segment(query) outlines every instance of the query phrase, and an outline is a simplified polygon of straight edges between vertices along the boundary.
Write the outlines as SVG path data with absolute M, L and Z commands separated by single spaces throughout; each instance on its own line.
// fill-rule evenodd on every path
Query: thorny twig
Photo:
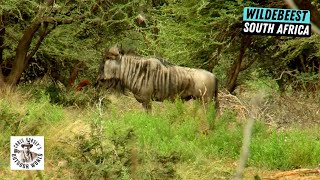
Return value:
M 259 110 L 258 108 L 262 101 L 262 100 L 261 96 L 255 95 L 257 96 L 253 97 L 251 106 L 252 106 L 249 116 L 249 119 L 245 127 L 244 132 L 243 142 L 240 155 L 239 164 L 235 175 L 234 180 L 241 180 L 243 175 L 243 172 L 245 168 L 247 160 L 249 156 L 250 143 L 252 134 L 252 130 L 254 122 L 254 120 L 257 116 Z
M 106 96 L 102 96 L 104 97 L 99 97 L 99 102 L 98 104 L 99 114 L 101 118 L 103 114 L 102 109 L 102 102 L 104 98 L 105 100 Z
M 206 109 L 204 97 L 207 92 L 207 89 L 205 85 L 205 89 L 203 93 L 203 95 L 201 89 L 199 89 L 199 91 L 201 95 L 201 99 L 203 107 L 205 113 L 206 115 Z

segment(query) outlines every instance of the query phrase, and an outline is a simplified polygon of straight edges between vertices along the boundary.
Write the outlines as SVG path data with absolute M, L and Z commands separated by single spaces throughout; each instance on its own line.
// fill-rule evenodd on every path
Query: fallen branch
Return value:
M 305 176 L 307 174 L 316 174 L 320 175 L 320 169 L 318 168 L 316 169 L 298 169 L 289 171 L 281 172 L 278 173 L 271 177 L 268 178 L 273 179 L 277 179 L 286 177 L 291 176 L 298 176 L 296 175 L 303 176 L 301 175 Z

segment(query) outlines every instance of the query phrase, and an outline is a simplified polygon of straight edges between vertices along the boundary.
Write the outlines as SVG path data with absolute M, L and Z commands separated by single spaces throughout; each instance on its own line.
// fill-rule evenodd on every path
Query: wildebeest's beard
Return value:
M 104 80 L 104 82 L 102 82 L 106 85 L 106 89 L 109 89 L 114 88 L 118 85 L 119 81 L 118 79 L 110 79 L 108 80 Z

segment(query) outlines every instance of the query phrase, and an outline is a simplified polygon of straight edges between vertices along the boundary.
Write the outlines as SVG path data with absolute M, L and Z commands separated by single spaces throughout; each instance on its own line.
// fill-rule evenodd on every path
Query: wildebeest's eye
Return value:
M 116 59 L 118 55 L 112 53 L 108 53 L 105 57 L 107 58 L 105 59 L 114 60 Z

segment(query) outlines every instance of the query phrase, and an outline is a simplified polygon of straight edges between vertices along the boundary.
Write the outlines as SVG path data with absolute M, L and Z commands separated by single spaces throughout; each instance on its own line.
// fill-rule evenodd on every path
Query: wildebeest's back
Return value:
M 154 96 L 156 100 L 173 99 L 177 97 L 178 96 L 182 96 L 180 97 L 185 98 L 187 96 L 192 96 L 190 95 L 192 94 L 188 93 L 188 89 L 192 89 L 194 87 L 193 74 L 191 69 L 177 66 L 171 66 L 167 67 L 162 67 L 162 70 L 158 72 L 158 74 L 153 78 L 155 78 L 154 85 L 155 89 Z

